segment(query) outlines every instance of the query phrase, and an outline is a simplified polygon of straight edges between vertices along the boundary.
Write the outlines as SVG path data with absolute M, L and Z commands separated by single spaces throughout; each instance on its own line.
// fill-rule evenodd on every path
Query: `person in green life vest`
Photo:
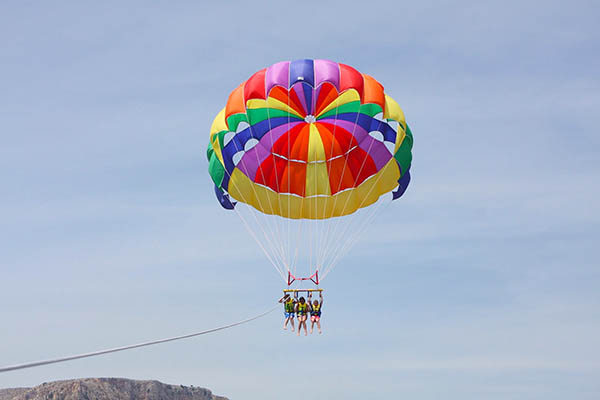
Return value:
M 291 330 L 293 333 L 295 329 L 294 326 L 294 321 L 295 305 L 296 301 L 288 294 L 285 294 L 278 302 L 284 304 L 284 313 L 285 321 L 283 327 L 284 330 L 287 330 L 287 324 L 291 322 Z
M 323 333 L 322 332 L 320 322 L 321 312 L 323 300 L 322 292 L 319 291 L 320 301 L 314 300 L 311 305 L 312 292 L 308 294 L 308 302 L 311 306 L 310 305 L 311 324 L 310 333 L 313 333 L 315 322 L 317 325 L 319 334 Z
M 304 297 L 300 297 L 299 301 L 297 302 L 295 311 L 298 319 L 298 327 L 297 334 L 299 337 L 302 326 L 304 328 L 305 336 L 307 336 L 307 328 L 306 323 L 309 310 L 309 304 L 306 302 Z

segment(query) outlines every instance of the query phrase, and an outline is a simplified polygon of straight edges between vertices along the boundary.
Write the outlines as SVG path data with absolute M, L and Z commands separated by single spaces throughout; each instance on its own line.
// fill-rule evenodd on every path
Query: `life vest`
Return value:
M 297 314 L 300 315 L 305 315 L 307 310 L 307 303 L 301 304 L 302 303 L 298 303 L 298 309 Z
M 314 305 L 313 303 L 312 308 L 311 315 L 316 316 L 320 316 L 321 312 L 320 311 L 321 304 Z
M 285 311 L 285 312 L 292 313 L 294 312 L 294 304 L 293 300 L 289 300 L 291 301 L 287 301 L 284 303 Z

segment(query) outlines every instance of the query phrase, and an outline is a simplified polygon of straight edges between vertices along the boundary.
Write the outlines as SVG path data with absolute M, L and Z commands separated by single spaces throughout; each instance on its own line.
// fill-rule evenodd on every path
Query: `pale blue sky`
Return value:
M 391 206 L 327 281 L 323 336 L 298 339 L 281 331 L 279 312 L 246 326 L 201 338 L 85 360 L 0 375 L 0 387 L 28 386 L 51 380 L 95 376 L 115 376 L 203 386 L 234 399 L 335 399 L 394 398 L 421 399 L 597 399 L 600 392 L 600 221 L 599 190 L 600 60 L 600 7 L 596 1 L 438 2 L 239 2 L 53 2 L 6 1 L 0 5 L 0 269 L 0 365 L 83 352 L 204 329 L 253 315 L 271 306 L 283 285 L 234 214 L 222 210 L 214 198 L 205 156 L 209 125 L 231 90 L 257 70 L 283 59 L 324 58 L 346 63 L 377 78 L 404 109 L 415 136 L 413 180 L 405 196 Z M 299 372 L 316 378 L 318 384 L 297 382 Z

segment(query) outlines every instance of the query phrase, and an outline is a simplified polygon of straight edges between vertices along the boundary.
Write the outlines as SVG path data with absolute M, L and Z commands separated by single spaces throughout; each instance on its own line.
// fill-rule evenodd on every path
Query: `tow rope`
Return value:
M 123 351 L 136 348 L 154 345 L 193 337 L 215 332 L 223 330 L 247 323 L 262 317 L 272 312 L 280 306 L 278 305 L 269 310 L 250 318 L 223 326 L 202 331 L 174 337 L 156 340 L 130 345 L 80 354 L 53 359 L 44 360 L 31 362 L 9 366 L 0 367 L 0 373 L 17 370 L 35 367 L 74 360 L 84 358 L 97 356 L 105 354 Z

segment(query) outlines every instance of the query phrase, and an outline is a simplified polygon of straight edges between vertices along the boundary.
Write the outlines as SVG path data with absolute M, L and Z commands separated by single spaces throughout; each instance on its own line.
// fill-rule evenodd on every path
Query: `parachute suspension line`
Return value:
M 227 329 L 247 323 L 265 316 L 280 307 L 279 304 L 262 313 L 247 319 L 226 325 L 198 332 L 157 340 L 108 349 L 51 359 L 37 361 L 8 366 L 0 367 L 0 373 L 36 367 L 79 359 L 97 356 L 112 353 L 143 347 L 155 345 L 168 342 L 180 340 L 203 335 Z
M 327 267 L 324 263 L 327 252 L 328 245 L 333 238 L 331 234 L 331 228 L 332 222 L 328 220 L 335 214 L 335 201 L 333 207 L 331 207 L 331 215 L 327 215 L 327 206 L 331 200 L 330 198 L 324 203 L 323 208 L 322 218 L 317 221 L 322 230 L 321 236 L 319 240 L 319 250 L 316 262 L 316 267 L 321 270 Z M 335 145 L 337 142 L 336 129 L 337 131 L 337 124 L 335 123 L 338 119 L 339 107 L 339 95 L 335 99 L 335 115 L 329 155 L 332 156 L 334 151 Z M 328 183 L 330 188 L 330 195 L 334 196 L 334 189 L 329 181 Z M 328 167 L 328 177 L 331 173 L 332 163 L 330 160 Z M 344 168 L 345 169 L 347 161 L 347 157 L 345 157 Z M 341 186 L 341 181 L 338 185 L 338 191 Z M 342 175 L 343 178 L 344 171 Z
M 342 249 L 346 248 L 346 246 L 351 240 L 348 236 L 350 226 L 353 226 L 352 221 L 343 227 L 342 233 L 335 249 L 332 254 L 337 254 Z M 372 140 L 367 151 L 360 168 L 357 174 L 356 174 L 353 186 L 355 187 L 367 161 L 367 156 L 370 152 L 375 141 Z M 379 180 L 383 175 L 381 173 L 376 179 L 375 183 L 369 191 L 367 195 L 362 199 L 360 204 L 354 214 L 359 213 L 359 215 L 362 213 L 361 210 L 363 206 L 364 202 L 368 197 L 372 190 L 376 187 Z M 346 200 L 342 209 L 342 215 L 345 214 L 346 208 L 348 205 L 351 197 L 349 195 Z M 353 136 L 356 129 L 358 118 L 359 113 L 357 113 L 357 117 L 355 121 L 353 132 Z M 336 221 L 336 229 L 335 232 L 338 237 L 337 228 L 340 226 L 339 221 Z M 329 271 L 332 267 L 328 264 L 327 268 Z
M 311 256 L 311 261 L 309 265 L 307 265 L 307 271 L 306 276 L 311 276 L 311 271 L 315 265 L 316 261 L 317 246 L 318 234 L 318 224 L 316 224 L 317 220 L 315 219 L 311 219 L 311 224 L 313 227 L 313 233 L 312 240 L 313 238 L 314 247 L 313 245 L 314 252 Z M 313 193 L 312 204 L 311 217 L 317 214 L 318 201 L 318 186 L 317 182 L 318 178 L 317 171 L 317 164 L 314 164 L 313 173 L 314 188 Z M 312 258 L 314 255 L 314 261 Z
M 336 229 L 330 233 L 327 242 L 325 243 L 322 258 L 320 262 L 323 266 L 322 271 L 324 272 L 328 270 L 329 266 L 330 260 L 334 258 L 335 254 L 334 255 L 333 250 L 340 241 L 344 241 L 347 240 L 343 237 L 339 237 L 337 241 L 335 239 L 335 232 L 340 229 Z M 340 221 L 332 221 L 331 225 L 340 224 L 336 226 L 345 226 L 354 222 L 358 215 L 353 215 L 342 217 L 334 217 Z M 321 278 L 325 277 L 322 273 Z
M 322 242 L 321 221 L 318 217 L 319 211 L 319 199 L 321 195 L 319 194 L 318 175 L 319 168 L 318 167 L 318 163 L 315 163 L 313 168 L 314 178 L 314 182 L 313 201 L 314 205 L 311 214 L 311 225 L 314 225 L 315 230 L 314 243 L 314 258 L 307 267 L 307 272 L 306 276 L 308 277 L 314 274 L 320 267 L 318 261 Z M 311 96 L 311 106 L 312 112 L 316 114 L 316 87 L 313 96 Z M 314 129 L 319 136 L 319 140 L 322 142 L 321 133 L 315 124 Z M 327 158 L 327 154 L 325 154 L 325 163 Z M 325 203 L 323 203 L 323 208 L 325 209 Z M 315 161 L 317 158 L 315 155 Z
M 285 275 L 283 271 L 284 259 L 282 255 L 278 250 L 276 244 L 273 243 L 271 239 L 272 234 L 268 234 L 273 231 L 271 230 L 269 225 L 265 222 L 265 218 L 256 211 L 251 205 L 245 204 L 245 209 L 247 209 L 254 219 L 254 220 L 262 233 L 263 238 L 265 239 L 264 242 L 259 240 L 250 226 L 247 222 L 245 224 L 247 229 L 262 248 L 263 243 L 271 250 L 266 252 L 273 255 L 273 256 L 276 261 L 276 268 L 281 271 L 281 275 Z M 242 214 L 241 210 L 236 210 L 238 215 L 241 216 Z
M 323 272 L 322 276 L 324 277 L 328 275 L 338 261 L 343 258 L 352 247 L 351 243 L 352 241 L 351 237 L 356 233 L 356 231 L 351 230 L 357 228 L 361 231 L 366 224 L 367 219 L 364 213 L 359 216 L 353 216 L 353 221 L 349 224 L 346 225 L 346 229 L 344 231 L 348 230 L 348 231 L 352 232 L 350 237 L 346 238 L 343 243 L 334 250 L 332 250 L 327 260 L 327 268 Z M 348 228 L 352 226 L 352 229 Z
M 362 234 L 367 229 L 380 207 L 385 201 L 378 200 L 376 205 L 367 209 L 362 208 L 364 201 L 362 201 L 359 208 L 355 214 L 357 214 L 350 223 L 346 225 L 342 231 L 342 235 L 347 239 L 336 246 L 334 251 L 331 252 L 332 256 L 329 261 L 327 270 L 323 272 L 326 276 L 341 258 L 346 255 Z M 368 193 L 366 199 L 370 193 Z
M 311 276 L 314 272 L 314 270 L 319 267 L 317 263 L 320 244 L 320 226 L 318 218 L 311 218 L 311 224 L 314 229 L 314 234 L 312 238 L 314 243 L 313 248 L 313 258 L 307 266 L 306 277 Z M 319 180 L 317 164 L 315 163 L 313 168 L 314 180 L 314 188 L 312 202 L 313 205 L 312 208 L 311 216 L 317 217 L 318 215 L 319 197 L 320 199 L 319 191 L 318 178 Z
M 247 230 L 259 245 L 259 246 L 267 256 L 273 265 L 283 278 L 284 279 L 284 275 L 282 268 L 271 257 L 271 253 L 276 258 L 279 254 L 273 250 L 273 245 L 270 241 L 268 236 L 265 231 L 265 225 L 261 223 L 261 219 L 258 215 L 258 212 L 254 210 L 252 206 L 244 204 L 246 208 L 252 216 L 258 226 L 262 232 L 264 238 L 265 238 L 264 242 L 259 239 L 246 220 L 238 209 L 233 207 L 237 214 L 243 222 Z M 263 242 L 264 243 L 271 248 L 271 252 L 264 248 Z M 245 196 L 242 196 L 242 200 L 245 204 L 246 201 Z
M 289 227 L 286 233 L 285 227 L 286 223 L 283 217 L 273 214 L 272 217 L 276 225 L 277 229 L 274 236 L 274 240 L 278 243 L 285 260 L 284 267 L 285 267 L 285 271 L 289 273 L 290 269 L 289 248 L 289 239 L 286 244 L 285 236 L 289 236 Z M 281 190 L 279 182 L 278 169 L 275 163 L 275 157 L 272 153 L 269 157 L 272 157 L 275 176 L 275 181 L 277 189 L 277 193 L 281 193 Z M 266 107 L 267 113 L 267 120 L 269 125 L 269 129 L 268 133 L 271 133 L 272 127 L 271 121 L 270 108 L 267 103 Z M 286 132 L 288 141 L 288 154 L 289 156 L 289 138 L 290 118 L 288 113 L 287 122 L 287 128 Z M 280 215 L 282 210 L 281 195 L 277 195 L 277 202 Z M 270 135 L 271 145 L 271 150 L 274 145 L 274 140 L 272 135 Z M 288 169 L 289 171 L 289 158 L 288 156 L 287 164 Z M 288 97 L 288 110 L 289 108 L 289 95 Z M 266 181 L 263 174 L 263 181 Z M 257 154 L 257 162 L 258 160 L 258 152 Z M 289 191 L 289 183 L 288 185 L 288 193 Z M 261 174 L 263 172 L 261 167 Z
M 354 236 L 349 243 L 347 248 L 340 251 L 340 255 L 344 255 L 348 253 L 365 233 L 371 228 L 372 221 L 376 218 L 389 207 L 392 203 L 392 199 L 381 201 L 377 206 L 375 210 L 371 214 L 368 218 L 367 222 L 363 225 L 355 232 Z M 338 258 L 331 263 L 330 270 L 332 270 L 337 264 L 341 258 L 337 257 Z M 382 208 L 381 204 L 385 204 Z
M 341 244 L 347 242 L 348 238 L 343 236 L 340 236 L 338 241 L 331 240 L 327 243 L 327 247 L 323 258 L 322 264 L 324 265 L 323 272 L 321 276 L 324 279 L 325 272 L 329 270 L 330 266 L 331 260 L 335 258 L 336 254 L 334 251 L 335 248 L 341 246 Z M 362 214 L 360 210 L 355 213 L 351 215 L 343 217 L 336 217 L 342 219 L 336 223 L 335 233 L 341 230 L 345 231 L 350 226 L 360 222 L 362 218 Z
M 352 216 L 346 216 L 346 218 L 341 216 L 333 217 L 329 221 L 328 219 L 327 229 L 319 263 L 323 268 L 327 268 L 327 264 L 326 260 L 330 257 L 330 252 L 333 247 L 337 241 L 344 239 L 340 237 L 336 237 L 335 233 L 336 229 L 332 230 L 332 225 L 333 227 L 337 223 L 347 224 L 351 220 L 353 219 Z
M 276 267 L 277 269 L 281 270 L 283 275 L 283 268 L 282 268 L 285 263 L 283 256 L 279 250 L 276 245 L 270 238 L 274 235 L 268 234 L 273 231 L 269 224 L 266 222 L 266 218 L 257 211 L 251 205 L 247 204 L 247 201 L 243 195 L 242 200 L 245 204 L 245 208 L 249 211 L 257 225 L 260 229 L 264 238 L 264 242 L 270 250 L 270 252 L 281 265 Z M 246 223 L 246 227 L 255 239 L 262 246 L 262 241 L 259 240 L 254 233 L 249 224 Z M 241 212 L 238 210 L 237 214 L 241 216 Z
M 377 205 L 372 208 L 364 209 L 360 208 L 352 214 L 346 223 L 338 225 L 341 236 L 343 239 L 334 245 L 327 263 L 327 268 L 324 272 L 324 275 L 332 269 L 334 260 L 338 259 L 346 255 L 346 253 L 352 248 L 351 243 L 355 234 L 360 234 L 366 227 L 367 223 L 371 221 L 369 216 L 377 210 Z
M 299 225 L 298 234 L 296 240 L 296 259 L 294 263 L 294 275 L 297 275 L 298 264 L 299 258 L 299 254 L 300 250 L 305 252 L 306 248 L 306 237 L 310 227 L 310 222 L 306 222 L 305 218 L 299 218 Z M 303 199 L 301 203 L 301 208 L 300 215 L 302 216 L 304 212 L 305 202 Z
M 367 230 L 375 215 L 377 215 L 383 201 L 378 200 L 376 205 L 366 208 L 360 208 L 348 218 L 346 218 L 338 226 L 343 239 L 336 245 L 332 245 L 328 248 L 332 249 L 327 254 L 326 260 L 323 264 L 326 266 L 321 275 L 323 279 L 331 271 L 335 265 L 340 260 L 349 252 L 365 230 Z
M 282 278 L 282 279 L 286 280 L 287 278 L 285 274 L 277 264 L 272 258 L 270 254 L 265 248 L 261 242 L 253 231 L 250 227 L 246 220 L 237 208 L 238 207 L 233 207 L 239 217 L 243 222 L 247 230 L 262 250 L 263 252 L 271 263 Z M 250 207 L 252 206 L 247 206 Z
M 286 131 L 287 139 L 287 162 L 288 184 L 288 194 L 287 199 L 288 205 L 287 210 L 288 214 L 287 219 L 288 253 L 289 253 L 291 246 L 290 238 L 291 222 L 290 214 L 291 204 L 291 182 L 289 176 L 291 169 L 291 148 L 290 125 L 290 116 L 288 112 L 287 119 L 287 127 Z M 288 110 L 289 112 L 290 106 L 290 95 L 288 90 L 287 103 Z M 288 267 L 288 278 L 290 271 L 290 267 Z M 295 265 L 294 268 L 294 275 L 295 273 Z
M 251 212 L 257 222 L 260 229 L 270 250 L 270 252 L 277 261 L 280 269 L 283 272 L 285 268 L 285 258 L 283 252 L 278 243 L 273 239 L 278 236 L 274 234 L 275 230 L 270 222 L 268 217 L 262 214 L 249 205 L 244 206 Z
M 256 223 L 262 232 L 265 241 L 264 242 L 270 249 L 276 260 L 278 255 L 281 262 L 282 266 L 286 264 L 281 253 L 278 253 L 277 248 L 265 231 L 265 229 L 270 230 L 270 226 L 260 217 L 258 212 L 249 203 L 245 196 L 240 192 L 242 202 L 245 203 Z M 282 279 L 286 280 L 285 274 L 282 267 L 278 266 L 278 263 L 273 261 L 270 255 L 269 251 L 267 251 L 246 220 L 242 217 L 241 212 L 234 207 L 234 209 L 239 217 L 240 216 L 247 230 L 258 244 L 282 277 Z M 259 203 L 259 205 L 262 209 L 262 205 L 258 196 L 256 196 L 256 191 L 252 185 L 253 192 Z M 231 180 L 231 175 L 225 168 L 225 171 Z M 243 161 L 243 165 L 245 166 L 245 161 Z
M 334 257 L 328 265 L 328 269 L 324 271 L 323 276 L 327 275 L 355 245 L 363 235 L 371 226 L 373 220 L 390 206 L 393 200 L 383 200 L 379 199 L 373 210 L 369 209 L 369 213 L 363 215 L 367 215 L 366 218 L 361 218 L 362 222 L 357 225 L 357 229 L 351 230 L 351 237 L 341 249 L 337 253 L 333 253 Z M 381 207 L 383 203 L 386 206 Z
M 287 258 L 287 252 L 284 246 L 284 241 L 281 239 L 283 234 L 281 224 L 275 213 L 272 215 L 263 215 L 262 217 L 267 221 L 271 219 L 275 228 L 270 231 L 270 238 L 274 243 L 276 248 L 278 248 L 281 256 L 282 264 L 282 270 L 284 277 L 286 271 L 289 271 L 289 261 Z M 277 187 L 277 191 L 279 194 L 279 181 L 277 168 L 275 164 L 275 159 L 272 154 L 269 156 L 273 158 L 273 164 L 275 172 L 275 180 Z M 260 169 L 263 180 L 268 186 L 268 182 L 266 181 L 260 160 L 257 152 L 255 152 L 258 168 Z M 270 113 L 270 108 L 266 104 L 267 116 L 267 120 L 269 125 L 269 129 L 267 133 L 270 133 L 272 129 Z M 268 196 L 269 205 L 272 211 L 274 210 L 270 197 Z M 281 212 L 281 203 L 280 196 L 278 196 L 278 207 Z M 271 135 L 271 148 L 274 146 L 273 138 Z M 258 142 L 257 146 L 261 144 Z M 269 188 L 265 189 L 269 191 Z
M 273 227 L 275 222 L 271 223 L 267 222 L 273 217 L 268 215 L 264 215 L 257 211 L 253 209 L 252 212 L 256 215 L 259 220 L 264 221 L 265 226 L 267 226 L 267 230 L 262 233 L 266 236 L 267 243 L 271 244 L 271 252 L 277 257 L 279 261 L 281 266 L 281 270 L 284 271 L 287 269 L 286 264 L 287 266 L 284 250 L 281 246 L 281 244 L 277 239 L 279 235 L 277 233 L 277 229 Z
M 320 263 L 322 251 L 324 246 L 325 238 L 325 228 L 323 219 L 316 219 L 315 222 L 318 228 L 318 233 L 317 244 L 318 244 L 314 267 L 309 276 L 313 273 L 315 268 L 318 270 L 321 268 Z M 326 204 L 323 202 L 323 208 L 326 209 Z
M 309 243 L 309 257 L 308 266 L 313 265 L 313 246 L 314 224 L 312 218 L 309 222 L 309 235 L 308 239 Z M 313 210 L 311 199 L 308 199 L 309 210 L 309 214 L 312 213 L 312 208 Z
M 300 242 L 302 236 L 302 230 L 304 223 L 304 219 L 300 219 L 298 223 L 298 229 L 296 233 L 295 242 L 295 249 L 294 254 L 291 271 L 293 275 L 296 275 L 296 266 L 298 261 Z
M 264 242 L 259 239 L 244 217 L 241 211 L 235 206 L 234 210 L 239 217 L 243 222 L 247 231 L 248 231 L 281 276 L 285 281 L 285 274 L 282 268 L 278 265 L 278 261 L 282 261 L 281 256 L 277 252 L 275 246 L 271 242 L 269 236 L 265 231 L 265 227 L 268 229 L 267 225 L 261 222 L 262 218 L 258 212 L 250 205 L 246 204 L 245 196 L 242 196 L 245 208 L 248 209 L 262 233 L 265 239 Z M 280 259 L 281 260 L 274 261 L 271 255 L 272 255 L 277 259 L 278 254 Z M 270 253 L 263 244 L 264 243 L 271 249 Z
M 334 262 L 337 263 L 341 255 L 343 255 L 349 251 L 356 241 L 360 238 L 361 234 L 365 231 L 367 227 L 367 223 L 371 223 L 375 216 L 382 202 L 378 198 L 377 202 L 379 203 L 375 208 L 371 214 L 367 219 L 364 224 L 354 231 L 354 235 L 346 245 L 339 250 L 338 257 L 333 261 L 328 270 L 324 275 L 325 275 L 335 266 Z M 358 210 L 361 210 L 363 206 L 365 201 L 377 185 L 379 181 L 383 175 L 381 173 L 376 179 L 373 185 L 362 199 L 360 204 Z M 367 152 L 369 152 L 374 141 L 372 141 Z M 391 199 L 387 204 L 386 209 L 391 203 Z M 344 236 L 348 232 L 344 231 Z M 362 172 L 362 165 L 361 170 Z M 364 161 L 363 164 L 364 167 Z
M 345 211 L 345 205 L 341 211 L 340 216 L 333 222 L 332 239 L 329 244 L 326 254 L 330 254 L 333 249 L 342 242 L 347 240 L 344 236 L 340 236 L 338 232 L 341 226 L 351 223 L 353 217 L 343 218 Z M 348 160 L 350 156 L 350 152 L 352 151 L 352 142 L 350 142 L 344 162 L 344 168 L 343 166 L 342 176 L 345 176 L 345 171 L 348 167 Z M 353 126 L 352 136 L 354 138 L 360 112 L 357 112 Z M 334 209 L 336 209 L 339 198 L 339 194 L 334 201 Z M 360 172 L 354 178 L 353 187 L 355 186 Z M 340 192 L 342 181 L 340 181 L 338 185 L 337 193 Z M 324 268 L 327 269 L 328 265 L 324 262 Z
M 319 256 L 317 261 L 317 265 L 322 269 L 326 267 L 324 263 L 327 252 L 328 245 L 332 238 L 331 231 L 332 221 L 328 221 L 328 223 L 323 225 L 324 232 Z M 334 146 L 337 140 L 336 134 L 337 124 L 333 123 L 332 141 L 331 139 L 330 155 L 333 155 Z M 338 121 L 337 120 L 339 109 L 339 95 L 335 100 L 335 108 L 336 112 L 334 121 Z M 327 207 L 324 207 L 322 217 L 322 221 L 325 221 Z M 331 215 L 327 216 L 328 219 L 332 217 L 335 212 L 335 207 L 331 207 Z M 328 168 L 328 177 L 331 173 L 332 162 L 330 162 Z M 330 190 L 334 196 L 334 188 L 332 188 L 330 183 Z M 338 191 L 340 186 L 338 185 Z M 347 157 L 345 161 L 347 161 Z
M 287 263 L 284 250 L 281 242 L 271 238 L 281 238 L 281 233 L 279 227 L 279 221 L 275 217 L 273 222 L 274 228 L 269 221 L 269 216 L 260 217 L 264 220 L 265 225 L 270 232 L 275 234 L 266 239 L 271 242 L 273 247 L 278 250 L 282 264 L 282 270 L 287 269 Z M 265 178 L 264 172 L 257 153 L 256 151 L 255 153 L 259 171 L 260 170 L 263 182 L 267 182 Z M 255 197 L 258 201 L 261 209 L 264 209 L 259 197 L 253 184 L 251 186 Z M 252 132 L 252 125 L 250 125 L 250 118 L 246 112 L 246 118 L 248 121 L 249 127 L 252 133 L 252 137 L 255 137 L 254 132 Z M 266 196 L 271 210 L 274 210 L 270 196 Z M 243 164 L 246 168 L 245 160 Z M 269 123 L 270 125 L 270 118 Z
M 333 246 L 335 246 L 341 242 L 343 242 L 346 238 L 339 236 L 337 232 L 339 228 L 340 222 L 342 220 L 341 216 L 343 216 L 345 211 L 345 207 L 347 203 L 351 196 L 348 196 L 339 218 L 334 222 L 334 228 L 332 232 L 332 238 L 337 238 L 337 240 L 332 240 Z M 344 163 L 341 176 L 342 178 L 338 184 L 336 194 L 339 193 L 343 182 L 343 178 L 348 164 L 348 159 L 350 156 L 350 152 L 352 149 L 352 141 L 350 141 L 348 145 L 347 151 L 345 152 Z M 360 108 L 359 108 L 354 121 L 352 133 L 352 137 L 355 137 L 355 133 L 360 113 Z M 332 210 L 336 209 L 338 198 L 339 200 L 339 195 L 335 197 L 334 202 Z M 360 171 L 355 177 L 353 186 L 355 186 L 359 176 L 360 176 Z M 336 110 L 336 118 L 334 124 L 334 130 L 337 125 L 337 114 L 338 110 Z M 323 265 L 323 269 L 327 269 L 328 265 Z M 363 164 L 366 160 L 366 156 L 363 162 Z M 330 250 L 328 248 L 327 252 L 328 254 Z
M 331 230 L 332 223 L 326 223 L 326 228 L 321 246 L 320 254 L 317 260 L 317 264 L 318 268 L 325 268 L 324 262 L 327 254 L 326 251 L 328 248 L 329 243 L 332 239 Z M 329 154 L 332 155 L 337 139 L 336 134 L 337 124 L 333 123 L 333 128 L 330 152 Z M 335 108 L 336 112 L 334 121 L 337 121 L 339 109 L 339 96 L 337 96 L 335 100 Z M 322 217 L 322 221 L 325 221 L 327 207 L 324 205 Z M 335 207 L 331 207 L 331 215 L 327 216 L 327 218 L 331 218 L 335 212 Z M 331 173 L 332 162 L 329 162 L 328 171 L 328 177 Z M 333 190 L 330 183 L 330 190 L 334 196 Z M 325 223 L 323 228 L 325 231 Z M 347 157 L 345 161 L 347 163 Z M 340 186 L 338 185 L 338 191 Z
M 284 232 L 285 222 L 282 217 L 275 214 L 264 214 L 256 212 L 263 219 L 264 219 L 269 231 L 269 237 L 268 239 L 279 252 L 282 265 L 282 271 L 286 272 L 290 270 L 288 256 L 289 252 L 285 247 Z M 255 153 L 263 181 L 263 182 L 267 182 L 265 178 L 264 171 L 261 165 L 258 157 L 258 153 Z M 278 173 L 276 165 L 274 165 L 275 172 L 275 180 L 277 187 L 277 192 L 280 192 Z M 269 126 L 269 132 L 272 128 L 269 107 L 267 107 Z M 274 210 L 273 204 L 269 195 L 268 199 L 270 210 Z M 281 212 L 281 203 L 280 196 L 277 196 L 279 209 Z M 273 138 L 271 135 L 271 149 L 274 144 Z M 252 185 L 253 191 L 256 197 L 256 188 Z M 289 115 L 288 117 L 288 132 L 290 122 Z M 274 164 L 275 164 L 274 154 L 270 156 L 273 157 Z M 271 190 L 270 188 L 266 187 L 265 190 Z M 260 208 L 264 209 L 261 203 Z

